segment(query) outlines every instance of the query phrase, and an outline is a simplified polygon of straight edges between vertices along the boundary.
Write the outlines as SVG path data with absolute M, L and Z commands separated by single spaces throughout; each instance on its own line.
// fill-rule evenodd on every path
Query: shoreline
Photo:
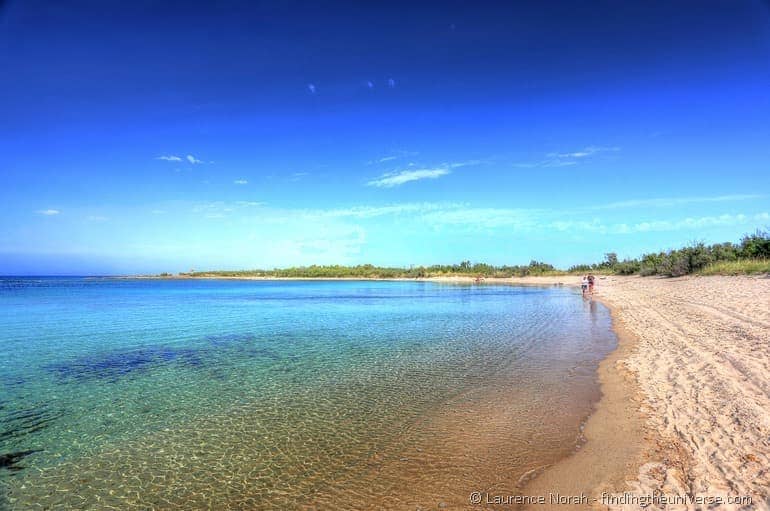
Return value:
M 650 498 L 653 494 L 690 499 L 751 499 L 749 503 L 722 505 L 724 509 L 770 509 L 770 423 L 770 384 L 765 376 L 770 370 L 770 308 L 770 276 L 689 276 L 676 278 L 598 275 L 595 299 L 609 309 L 618 346 L 600 362 L 597 375 L 601 396 L 584 422 L 583 439 L 571 454 L 523 480 L 516 490 L 519 495 L 588 495 L 589 503 L 532 505 L 529 509 L 643 509 L 638 499 Z M 325 280 L 334 281 L 377 280 L 489 285 L 558 286 L 579 287 L 580 275 L 487 278 L 478 283 L 470 276 L 383 279 L 367 278 L 179 277 L 169 279 L 274 280 Z M 621 498 L 629 496 L 638 500 L 612 503 L 599 500 L 603 492 Z M 680 504 L 659 504 L 655 509 L 681 509 Z M 706 508 L 706 504 L 688 504 L 687 509 Z
M 615 493 L 623 490 L 627 480 L 632 479 L 643 464 L 643 453 L 650 449 L 650 442 L 646 436 L 645 427 L 646 418 L 639 408 L 643 395 L 631 372 L 624 367 L 624 361 L 636 347 L 638 340 L 623 324 L 613 304 L 602 295 L 591 297 L 609 309 L 612 321 L 612 329 L 617 338 L 617 347 L 600 362 L 597 373 L 601 396 L 584 422 L 582 432 L 583 440 L 573 453 L 548 467 L 528 481 L 521 490 L 522 495 L 546 496 L 556 493 L 567 496 L 585 495 L 599 499 L 602 492 Z M 606 509 L 600 502 L 579 503 L 531 505 L 524 509 L 543 510 L 577 510 L 589 508 Z M 579 281 L 573 284 L 579 286 Z
M 600 396 L 583 422 L 578 440 L 572 452 L 554 463 L 522 477 L 516 490 L 519 495 L 548 496 L 551 492 L 566 495 L 598 495 L 597 491 L 620 491 L 626 480 L 633 479 L 642 463 L 642 450 L 649 449 L 644 430 L 644 418 L 639 409 L 639 403 L 642 399 L 641 393 L 630 372 L 622 367 L 622 362 L 636 345 L 637 340 L 630 331 L 624 328 L 613 304 L 599 293 L 608 276 L 597 275 L 597 294 L 593 298 L 609 309 L 612 321 L 612 328 L 619 343 L 599 364 L 597 374 Z M 322 278 L 239 276 L 158 276 L 122 277 L 155 280 L 224 280 L 261 281 L 391 281 L 430 282 L 440 284 L 538 286 L 542 287 L 561 286 L 579 288 L 581 276 L 575 275 L 558 275 L 494 278 L 486 278 L 479 283 L 472 276 L 449 276 L 414 278 L 327 277 Z M 586 509 L 585 505 L 535 505 L 524 509 L 551 510 Z
M 203 382 L 188 386 L 184 373 L 163 377 L 141 388 L 165 388 L 178 393 L 169 405 L 182 407 L 181 414 L 168 416 L 143 390 L 137 400 L 129 393 L 105 391 L 108 403 L 118 394 L 124 403 L 137 403 L 141 411 L 128 408 L 117 418 L 130 427 L 132 417 L 142 418 L 131 434 L 93 443 L 93 448 L 54 462 L 51 471 L 30 468 L 8 494 L 20 508 L 51 504 L 92 507 L 125 501 L 125 507 L 152 507 L 152 503 L 177 503 L 189 498 L 188 508 L 206 507 L 206 491 L 219 500 L 219 508 L 257 498 L 278 488 L 282 498 L 295 500 L 282 507 L 361 509 L 466 509 L 470 491 L 516 487 L 520 473 L 554 462 L 571 453 L 579 426 L 599 396 L 593 376 L 600 360 L 615 347 L 606 310 L 599 307 L 601 346 L 594 344 L 587 304 L 577 301 L 574 289 L 530 288 L 539 295 L 559 295 L 562 300 L 539 302 L 554 313 L 531 318 L 501 297 L 502 314 L 496 313 L 485 321 L 493 330 L 478 330 L 479 350 L 455 358 L 452 346 L 466 350 L 465 326 L 448 343 L 450 350 L 405 359 L 384 368 L 325 376 L 308 385 L 310 365 L 288 365 L 264 352 L 265 366 L 270 368 L 277 400 L 247 390 L 264 387 L 261 373 L 250 380 L 254 355 L 262 357 L 262 352 L 246 352 L 248 366 L 234 378 L 219 377 L 204 364 Z M 525 350 L 545 341 L 551 345 L 530 358 L 536 364 L 509 364 L 519 356 L 509 350 L 513 335 L 531 321 L 535 322 L 521 345 Z M 251 473 L 255 460 L 264 460 L 265 471 L 273 472 L 272 455 L 276 450 L 287 453 L 281 460 L 290 476 L 275 468 L 275 483 L 265 487 Z M 222 357 L 239 354 L 239 346 L 252 346 L 257 336 L 236 337 L 241 328 L 231 327 L 210 341 L 221 351 L 223 341 L 234 347 Z M 486 290 L 481 287 L 430 284 L 426 287 L 460 298 Z M 248 302 L 234 308 L 228 300 L 221 309 L 230 317 L 248 318 L 253 308 Z M 552 349 L 561 352 L 563 341 L 574 337 L 579 328 L 581 341 L 553 365 Z M 448 325 L 442 321 L 433 328 L 414 330 L 421 339 L 440 339 Z M 71 374 L 85 374 L 93 363 L 100 367 L 104 358 L 78 359 Z M 328 338 L 337 358 L 338 329 L 332 327 Z M 539 440 L 522 454 L 522 440 L 535 438 Z M 162 303 L 175 303 L 180 296 L 173 290 Z M 486 333 L 500 332 L 499 342 L 489 343 Z M 428 396 L 417 404 L 410 405 L 411 394 Z M 460 314 L 466 314 L 465 300 L 455 300 Z M 404 285 L 421 296 L 424 285 Z M 417 314 L 435 314 L 417 302 Z M 86 394 L 88 404 L 99 405 L 97 396 Z M 319 429 L 313 426 L 314 417 L 326 417 Z M 189 392 L 179 392 L 171 382 L 180 382 Z M 111 354 L 133 353 L 133 345 L 126 349 Z M 489 291 L 515 288 L 491 285 Z M 408 336 L 407 354 L 415 352 Z M 142 300 L 141 308 L 159 302 Z M 339 445 L 337 435 L 350 439 Z M 163 353 L 175 359 L 175 349 Z M 124 289 L 118 280 L 109 286 Z M 273 437 L 273 428 L 286 432 Z M 269 349 L 284 341 L 264 344 Z M 152 291 L 154 283 L 139 286 Z M 562 324 L 552 322 L 554 317 L 563 318 Z M 382 401 L 376 398 L 382 392 L 388 396 Z M 209 405 L 199 410 L 198 400 Z M 482 361 L 492 352 L 498 357 Z M 193 404 L 189 414 L 184 402 Z M 392 421 L 402 415 L 410 420 Z M 143 422 L 154 426 L 145 431 Z M 168 315 L 160 314 L 160 325 Z
M 469 276 L 441 276 L 412 278 L 408 277 L 394 277 L 390 278 L 372 277 L 284 277 L 262 276 L 175 276 L 135 275 L 137 276 L 118 276 L 88 277 L 95 278 L 126 280 L 167 280 L 171 281 L 206 280 L 265 281 L 372 281 L 399 282 L 426 282 L 489 285 L 489 284 L 530 285 L 544 286 L 559 285 L 580 287 L 579 275 L 540 276 L 510 277 L 483 277 L 481 281 L 477 282 L 475 277 Z M 597 279 L 601 280 L 607 277 L 603 275 L 597 275 Z

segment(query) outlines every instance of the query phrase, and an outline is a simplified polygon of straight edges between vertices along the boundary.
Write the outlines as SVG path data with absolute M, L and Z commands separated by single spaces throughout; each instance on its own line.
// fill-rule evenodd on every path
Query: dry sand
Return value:
M 524 494 L 546 494 L 558 491 L 569 496 L 583 492 L 600 500 L 589 505 L 569 506 L 535 506 L 555 509 L 770 509 L 770 282 L 770 278 L 764 277 L 688 277 L 675 279 L 628 277 L 608 277 L 598 281 L 596 297 L 611 307 L 621 346 L 599 368 L 604 396 L 586 426 L 586 444 L 579 452 L 546 471 L 526 488 Z M 656 492 L 671 497 L 687 498 L 686 503 L 655 501 L 646 506 L 638 497 L 647 498 Z M 615 504 L 600 501 L 603 490 L 625 499 Z M 707 507 L 708 499 L 722 498 L 724 503 Z M 730 496 L 744 498 L 739 504 L 725 503 Z M 575 284 L 574 278 L 563 278 L 564 283 Z

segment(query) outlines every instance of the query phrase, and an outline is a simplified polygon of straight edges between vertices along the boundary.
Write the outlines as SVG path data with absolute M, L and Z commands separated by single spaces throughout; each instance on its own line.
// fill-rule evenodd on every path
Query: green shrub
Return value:
M 740 251 L 743 258 L 765 259 L 770 258 L 770 232 L 758 230 L 753 234 L 744 236 L 741 240 Z
M 614 269 L 615 273 L 622 275 L 629 275 L 634 274 L 640 272 L 641 268 L 641 263 L 637 260 L 631 260 L 627 259 L 621 262 L 616 262 L 614 265 Z

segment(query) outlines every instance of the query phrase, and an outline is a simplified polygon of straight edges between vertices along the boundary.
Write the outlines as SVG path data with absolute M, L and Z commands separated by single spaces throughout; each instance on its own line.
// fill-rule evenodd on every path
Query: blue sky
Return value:
M 770 224 L 770 9 L 764 1 L 632 2 L 336 2 L 330 3 L 266 2 L 52 2 L 0 1 L 0 274 L 95 274 L 270 267 L 318 263 L 402 265 L 479 261 L 512 265 L 538 258 L 560 266 L 599 260 L 609 250 L 623 257 L 678 246 L 693 240 L 726 241 Z

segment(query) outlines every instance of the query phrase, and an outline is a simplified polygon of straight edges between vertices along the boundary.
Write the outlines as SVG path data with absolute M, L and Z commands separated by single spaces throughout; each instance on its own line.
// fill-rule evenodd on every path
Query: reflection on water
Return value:
M 0 479 L 5 505 L 12 509 L 90 508 L 107 509 L 366 509 L 464 506 L 471 490 L 514 492 L 521 478 L 573 450 L 581 424 L 597 395 L 596 364 L 614 345 L 606 310 L 569 289 L 489 286 L 452 286 L 407 282 L 284 282 L 88 280 L 82 279 L 17 279 L 0 286 L 3 353 L 0 357 Z

